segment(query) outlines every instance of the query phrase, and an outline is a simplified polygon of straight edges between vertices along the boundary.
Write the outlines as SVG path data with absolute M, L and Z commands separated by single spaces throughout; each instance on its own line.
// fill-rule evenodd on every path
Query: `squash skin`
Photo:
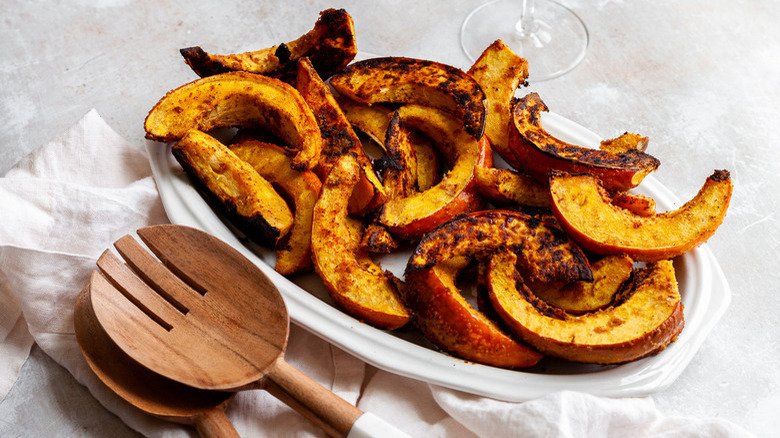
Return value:
M 656 170 L 660 164 L 659 160 L 638 149 L 628 149 L 619 153 L 610 152 L 603 150 L 586 148 L 566 143 L 550 135 L 540 124 L 541 112 L 549 110 L 537 93 L 531 93 L 517 101 L 513 109 L 513 123 L 509 132 L 510 146 L 520 166 L 518 169 L 526 172 L 545 185 L 547 181 L 547 175 L 552 169 L 573 173 L 590 173 L 600 178 L 609 191 L 625 191 L 638 185 L 646 175 Z
M 564 230 L 584 248 L 601 255 L 625 253 L 638 261 L 651 262 L 674 258 L 698 247 L 713 235 L 725 217 L 733 189 L 733 185 L 728 171 L 718 170 L 708 177 L 700 190 L 692 199 L 676 210 L 652 215 L 638 215 L 630 211 L 611 204 L 610 196 L 594 177 L 589 175 L 573 175 L 557 172 L 550 173 L 550 186 L 553 212 Z

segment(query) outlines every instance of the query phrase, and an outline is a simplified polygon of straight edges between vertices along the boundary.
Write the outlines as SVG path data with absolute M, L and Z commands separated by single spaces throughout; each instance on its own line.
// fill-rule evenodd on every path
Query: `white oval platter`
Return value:
M 280 275 L 272 269 L 275 259 L 273 252 L 247 241 L 213 211 L 195 190 L 170 152 L 170 145 L 148 141 L 147 149 L 152 169 L 166 213 L 172 223 L 196 227 L 222 239 L 243 253 L 271 278 L 283 295 L 292 321 L 330 343 L 379 368 L 400 375 L 448 388 L 506 401 L 527 401 L 556 391 L 568 390 L 612 397 L 645 396 L 664 389 L 672 383 L 690 362 L 713 327 L 729 305 L 731 293 L 721 270 L 706 244 L 676 259 L 675 266 L 684 308 L 685 327 L 678 339 L 659 354 L 626 364 L 611 367 L 577 364 L 546 359 L 530 370 L 508 370 L 468 362 L 443 354 L 412 329 L 396 332 L 383 331 L 360 322 L 335 308 L 316 274 L 297 277 L 293 281 Z M 585 128 L 557 114 L 545 112 L 541 122 L 551 134 L 565 141 L 586 146 L 597 145 L 601 138 Z M 638 191 L 655 198 L 659 211 L 674 209 L 680 206 L 680 201 L 670 191 L 651 176 L 643 181 Z M 382 267 L 402 276 L 409 252 L 381 259 Z

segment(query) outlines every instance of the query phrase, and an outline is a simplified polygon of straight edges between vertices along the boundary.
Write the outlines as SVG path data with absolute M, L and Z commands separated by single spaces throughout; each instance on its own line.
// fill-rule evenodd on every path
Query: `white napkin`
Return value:
M 145 153 L 116 134 L 94 110 L 60 137 L 31 154 L 0 180 L 0 303 L 0 401 L 13 383 L 34 339 L 41 349 L 64 367 L 103 404 L 131 427 L 150 437 L 194 436 L 193 429 L 167 423 L 142 413 L 109 391 L 92 373 L 79 351 L 73 328 L 73 305 L 98 256 L 118 238 L 145 225 L 167 222 Z M 506 403 L 433 386 L 378 370 L 293 325 L 286 357 L 287 361 L 346 400 L 389 421 L 412 436 L 429 437 L 483 437 L 658 436 L 750 436 L 742 428 L 724 421 L 666 417 L 657 411 L 651 398 L 613 400 L 569 392 L 556 393 L 528 403 Z M 284 405 L 262 391 L 246 391 L 238 394 L 226 412 L 241 436 L 276 437 L 301 436 L 324 436 L 321 432 Z

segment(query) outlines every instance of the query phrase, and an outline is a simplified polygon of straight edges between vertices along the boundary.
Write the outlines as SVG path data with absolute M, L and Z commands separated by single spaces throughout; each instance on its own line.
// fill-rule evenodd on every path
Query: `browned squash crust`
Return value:
M 400 297 L 397 285 L 397 281 L 391 273 L 383 271 L 360 246 L 363 227 L 360 221 L 347 215 L 347 202 L 354 187 L 358 182 L 360 173 L 359 166 L 354 156 L 347 154 L 338 160 L 323 183 L 321 194 L 314 208 L 312 231 L 312 250 L 315 269 L 322 280 L 335 303 L 347 313 L 376 327 L 387 329 L 396 329 L 406 324 L 411 318 L 411 314 Z
M 406 267 L 406 278 L 416 271 L 430 268 L 444 261 L 457 257 L 485 257 L 500 248 L 509 248 L 518 252 L 520 257 L 519 264 L 528 278 L 538 281 L 593 281 L 593 274 L 589 263 L 581 249 L 560 230 L 534 217 L 518 212 L 506 210 L 485 210 L 461 216 L 449 221 L 423 237 L 413 252 Z
M 387 102 L 396 103 L 411 103 L 430 106 L 448 111 L 460 119 L 464 124 L 466 132 L 478 140 L 483 136 L 487 111 L 485 93 L 473 78 L 461 70 L 448 65 L 432 61 L 400 57 L 371 58 L 353 63 L 332 77 L 330 83 L 338 93 L 353 100 L 370 104 Z
M 353 60 L 357 53 L 354 24 L 350 15 L 343 9 L 328 9 L 322 11 L 312 30 L 293 41 L 255 51 L 237 54 L 217 55 L 207 53 L 199 46 L 184 48 L 179 51 L 186 62 L 198 76 L 203 77 L 231 71 L 243 71 L 261 74 L 281 79 L 292 84 L 295 79 L 298 59 L 305 57 L 310 58 L 314 67 L 321 77 L 327 78 L 343 68 Z
M 312 270 L 313 266 L 311 258 L 311 230 L 313 209 L 319 195 L 321 183 L 317 176 L 311 171 L 296 171 L 291 166 L 291 160 L 285 153 L 284 149 L 276 145 L 264 142 L 248 140 L 237 144 L 231 145 L 229 149 L 242 160 L 251 165 L 257 173 L 282 191 L 293 205 L 294 220 L 290 233 L 276 244 L 276 257 L 275 270 L 284 275 L 288 275 Z
M 541 183 L 546 183 L 549 170 L 560 170 L 572 173 L 590 173 L 599 177 L 610 191 L 624 191 L 638 185 L 646 175 L 656 170 L 660 164 L 659 160 L 644 152 L 637 149 L 631 149 L 618 153 L 578 146 L 564 142 L 552 136 L 540 125 L 541 113 L 549 110 L 537 93 L 531 93 L 518 100 L 513 110 L 513 129 L 510 129 L 510 146 L 523 171 L 534 177 Z
M 280 139 L 295 152 L 292 163 L 297 170 L 307 170 L 313 168 L 319 160 L 321 145 L 319 127 L 310 108 L 295 88 L 279 80 L 246 72 L 230 72 L 199 79 L 181 86 L 167 93 L 150 111 L 146 118 L 144 126 L 147 139 L 169 142 L 179 139 L 190 129 L 205 131 L 225 127 L 259 127 L 270 132 Z
M 274 246 L 278 240 L 289 232 L 293 224 L 293 215 L 285 201 L 268 181 L 260 176 L 251 166 L 242 160 L 220 142 L 207 134 L 196 130 L 190 130 L 172 148 L 172 153 L 199 192 L 250 238 L 261 243 Z
M 635 271 L 634 279 L 622 300 L 613 306 L 602 310 L 581 315 L 572 315 L 553 307 L 538 299 L 525 285 L 519 274 L 514 268 L 516 255 L 509 251 L 502 251 L 493 256 L 487 270 L 488 294 L 495 310 L 507 326 L 524 341 L 546 354 L 577 362 L 608 364 L 622 363 L 638 359 L 658 352 L 674 341 L 684 326 L 683 306 L 680 300 L 674 269 L 671 261 L 666 260 Z
M 385 138 L 385 155 L 374 163 L 379 170 L 385 190 L 389 198 L 405 198 L 418 192 L 417 181 L 417 159 L 411 130 L 405 129 L 401 121 L 397 110 L 389 122 Z
M 598 254 L 627 254 L 636 260 L 649 262 L 674 258 L 699 246 L 713 235 L 724 219 L 731 197 L 733 187 L 728 170 L 716 170 L 706 181 L 698 193 L 690 200 L 678 209 L 648 216 L 640 216 L 612 204 L 609 195 L 596 178 L 589 175 L 571 175 L 553 172 L 550 178 L 550 185 L 553 211 L 563 229 L 585 248 Z
M 389 254 L 399 247 L 398 239 L 390 233 L 386 227 L 374 221 L 366 225 L 360 244 L 360 248 L 372 253 L 383 254 Z

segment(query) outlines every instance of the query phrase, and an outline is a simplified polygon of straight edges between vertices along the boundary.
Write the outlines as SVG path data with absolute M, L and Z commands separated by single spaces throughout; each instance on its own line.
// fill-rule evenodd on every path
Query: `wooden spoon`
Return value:
M 175 381 L 200 389 L 230 391 L 275 387 L 275 395 L 333 436 L 407 436 L 372 414 L 363 412 L 337 396 L 285 362 L 284 355 L 289 333 L 289 319 L 283 299 L 269 278 L 238 251 L 215 237 L 193 228 L 175 225 L 158 225 L 139 229 L 136 233 L 157 257 L 152 255 L 130 235 L 120 238 L 114 245 L 127 264 L 108 250 L 100 257 L 91 278 L 90 298 L 96 319 L 117 346 L 146 368 Z
M 226 416 L 224 411 L 234 392 L 208 391 L 194 388 L 169 379 L 157 374 L 142 366 L 117 347 L 97 321 L 91 305 L 90 294 L 90 284 L 87 284 L 77 298 L 74 315 L 76 336 L 81 350 L 89 366 L 104 384 L 129 403 L 145 412 L 165 420 L 195 426 L 201 437 L 222 437 L 226 438 L 239 436 Z

